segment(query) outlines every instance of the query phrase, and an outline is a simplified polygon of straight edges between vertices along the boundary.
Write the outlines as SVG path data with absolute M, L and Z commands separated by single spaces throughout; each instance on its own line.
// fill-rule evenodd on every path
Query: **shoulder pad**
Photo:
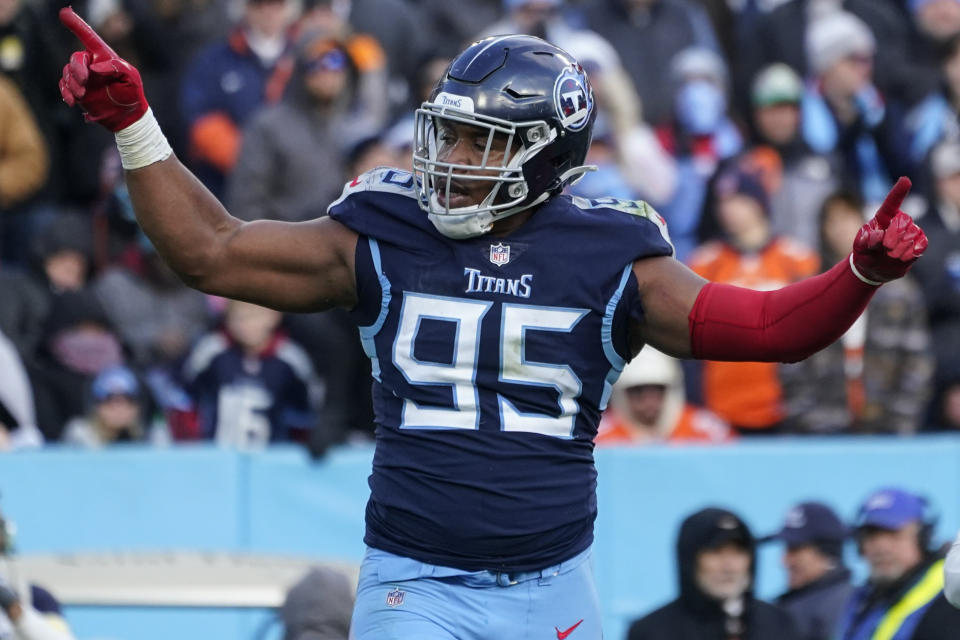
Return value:
M 574 205 L 582 209 L 609 209 L 647 219 L 656 224 L 665 240 L 672 245 L 669 233 L 665 219 L 648 203 L 642 200 L 631 200 L 608 197 L 591 199 L 574 196 L 572 200 Z
M 412 173 L 399 169 L 388 167 L 377 167 L 352 179 L 346 183 L 340 197 L 330 205 L 329 209 L 340 203 L 353 194 L 370 191 L 402 195 L 412 198 L 417 198 L 417 192 L 415 188 L 415 180 Z

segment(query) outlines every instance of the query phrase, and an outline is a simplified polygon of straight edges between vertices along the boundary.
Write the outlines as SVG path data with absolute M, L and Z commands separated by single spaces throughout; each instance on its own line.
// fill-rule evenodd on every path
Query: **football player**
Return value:
M 417 114 L 412 173 L 383 167 L 352 179 L 324 217 L 301 223 L 235 220 L 174 157 L 144 98 L 141 77 L 68 8 L 60 16 L 85 46 L 65 66 L 60 88 L 65 101 L 115 133 L 138 221 L 159 252 L 188 284 L 206 292 L 288 311 L 313 311 L 339 306 L 352 310 L 373 369 L 377 440 L 366 515 L 366 554 L 361 569 L 352 632 L 356 639 L 600 638 L 602 624 L 590 560 L 596 504 L 592 437 L 621 367 L 646 343 L 679 358 L 797 361 L 842 336 L 881 283 L 902 276 L 927 245 L 923 233 L 898 207 L 911 185 L 903 178 L 858 238 L 849 257 L 825 273 L 777 291 L 761 292 L 708 283 L 675 260 L 664 222 L 645 202 L 586 200 L 562 196 L 563 189 L 590 168 L 583 165 L 596 112 L 591 88 L 582 67 L 567 53 L 533 36 L 499 36 L 477 41 L 456 57 Z

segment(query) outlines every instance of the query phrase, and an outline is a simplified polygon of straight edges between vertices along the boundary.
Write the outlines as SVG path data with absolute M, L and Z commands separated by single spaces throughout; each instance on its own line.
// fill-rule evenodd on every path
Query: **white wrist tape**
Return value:
M 883 284 L 882 282 L 874 281 L 867 278 L 859 272 L 855 266 L 853 259 L 853 255 L 852 252 L 849 256 L 849 263 L 852 271 L 855 276 L 860 280 L 865 283 L 869 285 L 875 286 L 879 286 Z
M 140 168 L 166 159 L 172 154 L 172 150 L 167 140 L 163 134 L 150 108 L 144 114 L 138 121 L 115 133 L 115 138 L 123 168 L 129 170 Z

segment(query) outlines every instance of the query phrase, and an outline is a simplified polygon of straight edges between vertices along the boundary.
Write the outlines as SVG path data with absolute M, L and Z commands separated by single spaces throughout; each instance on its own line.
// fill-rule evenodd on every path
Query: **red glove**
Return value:
M 73 52 L 68 64 L 64 67 L 59 86 L 63 99 L 69 106 L 80 105 L 85 112 L 85 119 L 89 122 L 98 122 L 115 133 L 139 120 L 148 109 L 141 78 L 137 69 L 119 57 L 93 29 L 69 7 L 63 7 L 59 13 L 60 21 L 77 36 L 86 50 Z
M 904 276 L 912 265 L 926 249 L 928 240 L 923 231 L 913 221 L 911 217 L 898 209 L 911 188 L 911 181 L 905 177 L 901 177 L 889 192 L 873 219 L 862 227 L 855 238 L 851 260 L 856 272 L 865 278 L 876 283 L 887 282 Z

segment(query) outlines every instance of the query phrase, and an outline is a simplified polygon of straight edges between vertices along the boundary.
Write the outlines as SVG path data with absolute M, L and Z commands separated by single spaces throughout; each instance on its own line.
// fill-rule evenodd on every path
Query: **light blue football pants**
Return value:
M 360 569 L 357 597 L 351 627 L 351 640 L 598 640 L 602 638 L 600 608 L 593 573 L 592 553 L 589 549 L 562 563 L 542 570 L 508 575 L 489 571 L 471 572 L 427 564 L 379 550 L 368 548 Z

